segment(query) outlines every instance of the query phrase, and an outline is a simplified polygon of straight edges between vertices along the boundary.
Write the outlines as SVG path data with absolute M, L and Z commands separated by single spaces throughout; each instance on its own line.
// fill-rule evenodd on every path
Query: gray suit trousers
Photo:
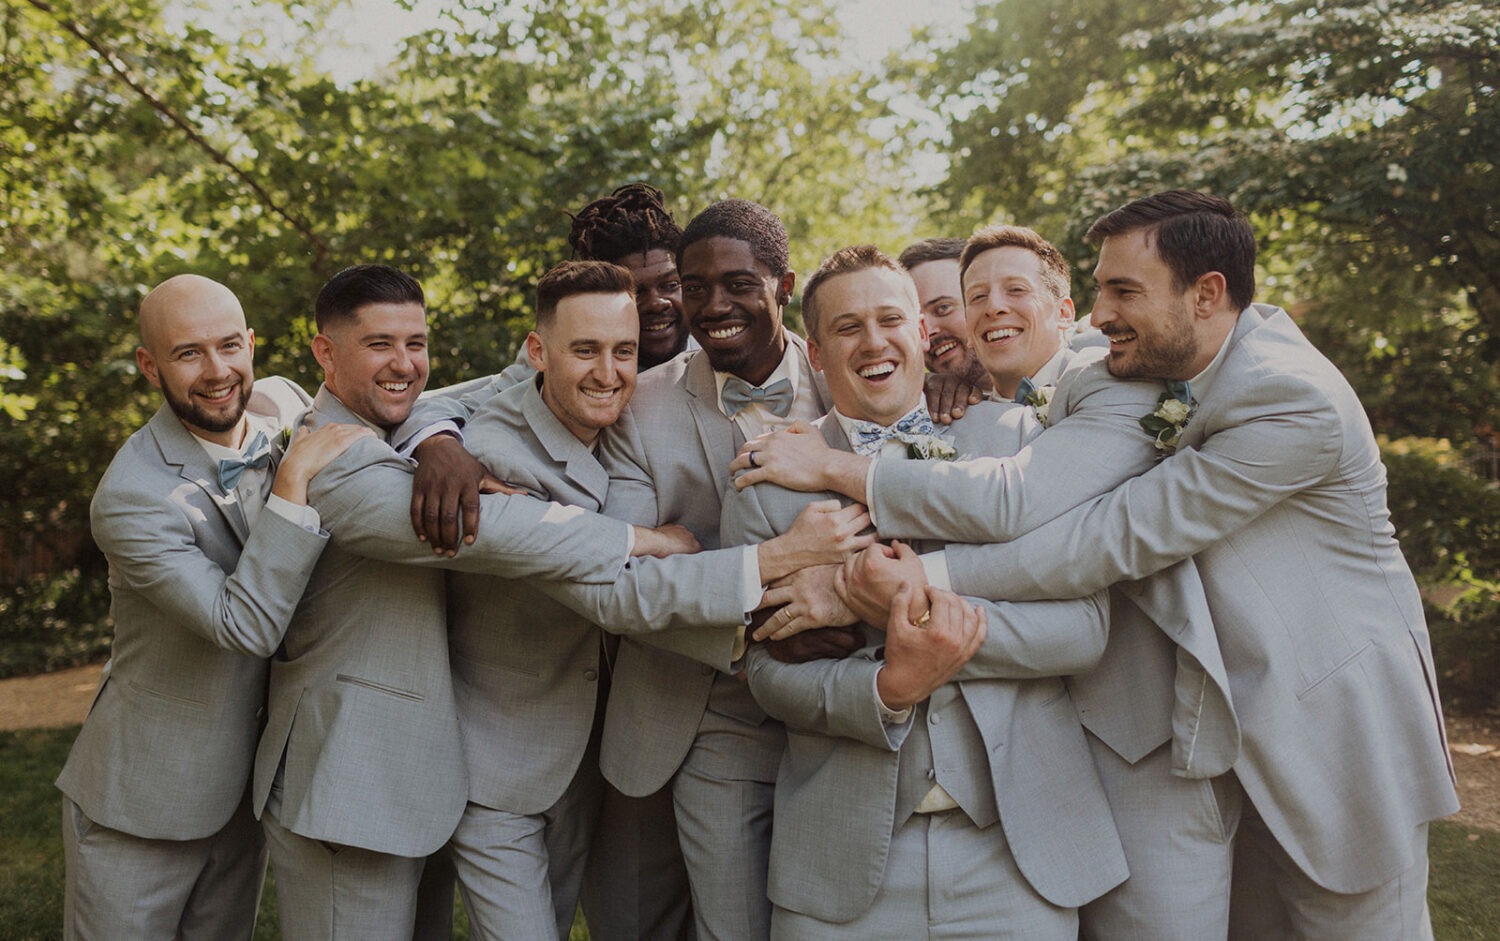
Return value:
M 228 941 L 252 938 L 265 868 L 266 850 L 260 827 L 249 810 L 248 795 L 221 830 L 207 837 L 182 841 L 142 838 L 95 823 L 66 795 L 62 802 L 62 834 L 66 870 L 63 937 L 68 941 L 124 941 L 175 938 L 185 941 Z

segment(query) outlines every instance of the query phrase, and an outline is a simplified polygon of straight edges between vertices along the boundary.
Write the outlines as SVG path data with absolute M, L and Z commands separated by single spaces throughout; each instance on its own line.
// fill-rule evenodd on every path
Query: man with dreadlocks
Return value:
M 577 259 L 611 262 L 629 270 L 635 281 L 640 332 L 638 367 L 642 372 L 675 357 L 688 346 L 690 338 L 682 310 L 681 285 L 674 256 L 682 233 L 664 204 L 662 192 L 646 183 L 633 183 L 616 189 L 611 195 L 591 201 L 574 216 L 568 241 Z

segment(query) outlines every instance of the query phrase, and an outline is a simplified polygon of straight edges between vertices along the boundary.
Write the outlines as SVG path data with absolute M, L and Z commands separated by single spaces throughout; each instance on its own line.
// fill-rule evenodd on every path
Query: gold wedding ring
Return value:
M 913 622 L 913 625 L 919 628 L 925 628 L 930 622 L 932 615 L 930 607 L 920 618 Z

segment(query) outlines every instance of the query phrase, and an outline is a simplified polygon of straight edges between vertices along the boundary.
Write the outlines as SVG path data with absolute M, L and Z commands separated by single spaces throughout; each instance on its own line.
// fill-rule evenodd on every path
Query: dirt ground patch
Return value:
M 1482 827 L 1500 833 L 1500 716 L 1453 717 L 1447 721 L 1450 748 L 1457 776 L 1462 809 L 1450 819 L 1461 825 Z M 83 722 L 99 678 L 101 666 L 94 665 L 41 675 L 0 681 L 0 731 L 74 725 Z

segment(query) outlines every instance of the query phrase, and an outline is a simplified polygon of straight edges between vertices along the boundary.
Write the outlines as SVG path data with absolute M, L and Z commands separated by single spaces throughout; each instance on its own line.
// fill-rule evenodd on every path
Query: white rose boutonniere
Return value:
M 1168 456 L 1175 451 L 1184 429 L 1196 410 L 1192 403 L 1183 401 L 1169 392 L 1163 392 L 1159 398 L 1156 410 L 1138 420 L 1141 427 L 1154 438 L 1154 447 L 1159 451 L 1158 458 Z
M 1050 401 L 1057 387 L 1051 383 L 1040 387 L 1034 388 L 1025 393 L 1022 399 L 1022 404 L 1029 406 L 1033 409 L 1038 421 L 1044 428 L 1048 426 L 1049 418 Z
M 922 434 L 905 437 L 908 458 L 920 460 L 936 460 L 953 461 L 957 456 L 956 448 L 948 441 L 937 435 Z

